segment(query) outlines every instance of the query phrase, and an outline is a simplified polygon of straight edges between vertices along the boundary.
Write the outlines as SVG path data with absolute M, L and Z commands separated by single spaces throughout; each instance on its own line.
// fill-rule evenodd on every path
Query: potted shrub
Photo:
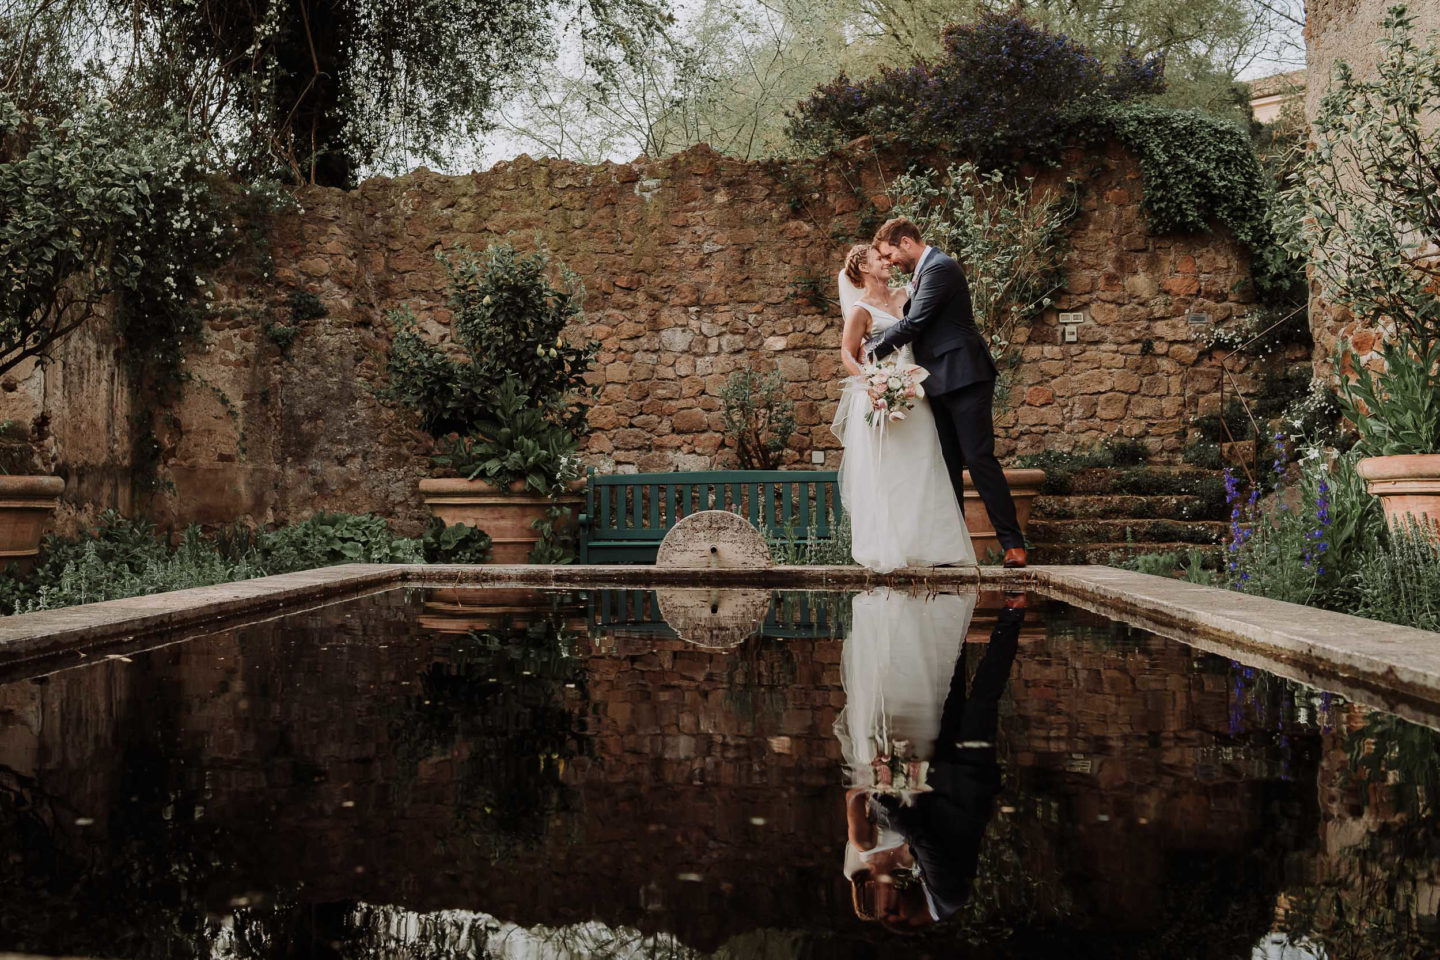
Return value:
M 440 475 L 420 481 L 420 491 L 432 512 L 447 524 L 463 523 L 486 531 L 493 541 L 492 563 L 563 562 L 572 556 L 561 534 L 580 497 L 574 487 L 580 478 L 579 445 L 587 431 L 586 414 L 596 391 L 583 381 L 599 346 L 591 342 L 576 346 L 564 340 L 565 326 L 580 319 L 582 288 L 574 275 L 562 269 L 560 283 L 552 283 L 549 256 L 543 251 L 524 255 L 501 242 L 479 254 L 439 255 L 448 275 L 454 349 L 448 351 L 424 339 L 415 316 L 403 309 L 389 315 L 396 328 L 388 365 L 390 383 L 383 393 L 399 404 L 418 411 L 423 428 L 437 440 L 432 462 Z
M 1340 394 L 1342 408 L 1359 431 L 1358 449 L 1369 456 L 1359 461 L 1356 468 L 1372 495 L 1378 496 L 1389 524 L 1408 527 L 1412 517 L 1440 543 L 1440 338 L 1427 340 L 1401 331 L 1380 349 L 1385 368 L 1377 371 L 1364 370 L 1348 347 L 1341 352 L 1341 370 L 1355 370 L 1354 379 L 1342 379 Z
M 1364 335 L 1380 343 L 1377 366 L 1355 353 L 1354 342 L 1340 345 L 1337 361 L 1342 409 L 1359 430 L 1359 450 L 1371 457 L 1357 466 L 1393 523 L 1414 515 L 1440 540 L 1440 247 L 1440 170 L 1433 162 L 1440 150 L 1440 45 L 1418 46 L 1414 40 L 1414 18 L 1398 5 L 1385 16 L 1384 54 L 1370 77 L 1359 78 L 1341 61 L 1314 123 L 1315 144 L 1302 161 L 1299 178 L 1288 194 L 1304 224 L 1297 252 L 1308 255 L 1323 296 L 1372 328 Z
M 19 428 L 13 421 L 0 422 L 0 566 L 28 562 L 38 554 L 42 537 L 58 505 L 58 499 L 64 488 L 64 480 L 41 472 L 27 433 Z

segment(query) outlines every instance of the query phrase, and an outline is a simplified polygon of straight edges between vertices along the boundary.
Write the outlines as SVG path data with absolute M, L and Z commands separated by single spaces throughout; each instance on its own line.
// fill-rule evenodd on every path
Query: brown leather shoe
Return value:
M 1011 548 L 1006 550 L 1003 560 L 1003 566 L 1006 568 L 1025 568 L 1027 565 L 1027 551 L 1023 548 Z

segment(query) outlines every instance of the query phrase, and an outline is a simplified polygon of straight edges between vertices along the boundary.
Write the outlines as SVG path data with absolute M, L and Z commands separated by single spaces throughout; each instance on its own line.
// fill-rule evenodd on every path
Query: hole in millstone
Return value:
M 712 603 L 710 609 L 711 615 L 718 613 L 718 603 Z
M 718 547 L 712 544 L 709 549 L 711 554 L 715 554 L 718 553 Z

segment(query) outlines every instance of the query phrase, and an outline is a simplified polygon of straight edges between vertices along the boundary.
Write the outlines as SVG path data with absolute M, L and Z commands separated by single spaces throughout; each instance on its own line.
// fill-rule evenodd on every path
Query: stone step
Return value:
M 1043 495 L 1036 498 L 1032 505 L 1032 518 L 1039 520 L 1125 519 L 1216 520 L 1225 518 L 1222 509 L 1197 496 L 1174 495 L 1086 494 L 1082 495 Z
M 1108 543 L 1065 544 L 1034 544 L 1029 552 L 1029 563 L 1036 564 L 1110 564 L 1124 561 L 1138 555 L 1172 552 L 1184 557 L 1189 550 L 1198 549 L 1207 555 L 1218 560 L 1224 547 L 1216 545 L 1203 546 L 1185 542 L 1112 542 Z
M 1069 494 L 1190 495 L 1198 491 L 1202 484 L 1214 484 L 1222 476 L 1221 472 L 1187 467 L 1145 467 L 1125 469 L 1105 468 L 1088 468 L 1076 471 L 1070 477 Z
M 1228 524 L 1222 521 L 1179 521 L 1167 519 L 1104 519 L 1048 520 L 1032 518 L 1027 529 L 1027 539 L 1036 544 L 1060 544 L 1079 545 L 1133 542 L 1142 544 L 1173 543 L 1212 545 L 1220 543 L 1228 530 Z

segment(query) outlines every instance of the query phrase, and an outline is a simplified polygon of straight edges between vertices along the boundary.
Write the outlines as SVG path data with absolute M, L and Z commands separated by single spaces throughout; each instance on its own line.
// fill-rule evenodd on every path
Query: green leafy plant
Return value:
M 1298 234 L 1298 218 L 1291 205 L 1280 202 L 1276 183 L 1265 173 L 1245 132 L 1222 119 L 1196 110 L 1176 110 L 1144 105 L 1126 105 L 1102 111 L 1095 116 L 1096 129 L 1113 135 L 1139 155 L 1144 183 L 1143 203 L 1152 231 L 1159 233 L 1207 231 L 1217 221 L 1251 252 L 1251 272 L 1257 293 L 1273 303 L 1304 299 L 1302 257 L 1286 243 Z
M 583 381 L 599 346 L 593 342 L 575 346 L 564 339 L 565 327 L 580 317 L 581 288 L 575 275 L 565 272 L 559 286 L 549 280 L 550 260 L 546 253 L 521 254 L 508 244 L 493 244 L 482 254 L 440 255 L 449 277 L 449 303 L 454 315 L 451 325 L 460 353 L 458 357 L 424 339 L 415 316 L 404 309 L 389 314 L 396 331 L 388 362 L 390 382 L 381 395 L 420 414 L 422 426 L 440 441 L 434 463 L 459 475 L 505 487 L 518 482 L 539 493 L 555 494 L 579 473 L 575 454 L 588 428 L 586 418 L 595 390 Z
M 1063 287 L 1067 229 L 1078 209 L 1078 192 L 1072 182 L 1055 191 L 1036 192 L 1032 179 L 1013 180 L 998 171 L 983 173 L 973 163 L 952 164 L 943 176 L 927 171 L 907 174 L 894 179 L 888 191 L 894 201 L 893 213 L 916 222 L 927 242 L 955 257 L 964 266 L 976 322 L 1005 373 L 1021 339 L 1020 330 L 1054 302 L 1053 296 Z
M 1338 393 L 1339 405 L 1346 417 L 1354 423 L 1359 435 L 1358 449 L 1373 456 L 1440 453 L 1440 337 L 1429 339 L 1400 329 L 1379 349 L 1384 367 L 1379 370 L 1366 369 L 1348 345 L 1341 345 L 1337 353 L 1336 368 L 1342 372 Z M 1344 376 L 1345 371 L 1354 371 L 1354 377 Z
M 1360 553 L 1354 566 L 1353 582 L 1358 598 L 1356 613 L 1362 616 L 1440 633 L 1440 548 L 1412 516 L 1404 527 L 1390 529 L 1383 540 L 1375 537 Z
M 532 404 L 527 396 L 520 392 L 517 379 L 504 379 L 490 397 L 491 407 L 472 423 L 473 435 L 452 435 L 441 439 L 434 463 L 468 479 L 483 479 L 503 489 L 517 482 L 536 493 L 548 494 L 579 476 L 578 441 L 564 426 L 549 417 L 546 410 Z
M 388 314 L 396 332 L 389 359 L 390 383 L 384 395 L 420 414 L 423 427 L 434 436 L 470 433 L 494 394 L 506 380 L 515 379 L 517 391 L 546 408 L 547 416 L 579 436 L 584 435 L 587 400 L 595 394 L 583 381 L 599 346 L 593 342 L 574 346 L 565 339 L 566 326 L 580 320 L 583 291 L 576 276 L 562 269 L 560 284 L 550 282 L 551 260 L 544 250 L 524 255 L 507 243 L 496 243 L 482 253 L 439 254 L 448 276 L 448 302 L 453 314 L 451 327 L 460 356 L 427 342 L 414 316 L 403 309 Z
M 173 547 L 158 535 L 152 522 L 129 519 L 107 510 L 93 527 L 72 538 L 47 535 L 35 564 L 26 575 L 0 577 L 0 616 L 233 581 L 349 562 L 419 562 L 426 557 L 426 541 L 395 537 L 380 516 L 322 512 L 291 526 L 272 531 L 259 531 L 237 526 L 208 538 L 197 526 L 186 527 Z M 476 557 L 488 550 L 489 537 L 467 527 L 465 534 L 449 535 L 454 556 Z
M 1326 298 L 1349 309 L 1356 317 L 1372 322 L 1384 321 L 1398 333 L 1426 345 L 1440 338 L 1440 259 L 1433 246 L 1440 233 L 1440 169 L 1434 162 L 1440 151 L 1440 47 L 1434 37 L 1423 49 L 1415 40 L 1415 18 L 1403 4 L 1390 7 L 1383 21 L 1382 55 L 1373 72 L 1363 78 L 1339 60 L 1314 122 L 1314 149 L 1305 154 L 1297 182 L 1287 195 L 1303 214 L 1303 230 L 1292 245 L 1308 256 Z
M 13 149 L 0 167 L 0 205 L 7 213 L 0 225 L 0 374 L 45 351 L 93 318 L 106 298 L 120 295 L 115 319 L 130 348 L 177 352 L 181 339 L 198 332 L 198 314 L 193 302 L 204 284 L 197 273 L 219 262 L 231 240 L 227 212 L 207 179 L 207 168 L 196 149 L 174 130 L 139 127 L 107 103 L 86 103 L 60 122 L 22 113 L 8 96 L 0 93 L 0 135 Z
M 772 557 L 778 565 L 853 565 L 851 524 L 848 514 L 843 514 L 832 522 L 830 536 L 822 537 L 814 524 L 804 530 L 794 529 L 786 530 L 783 535 L 768 538 Z
M 573 510 L 558 503 L 552 503 L 543 516 L 533 521 L 532 526 L 540 535 L 527 558 L 532 564 L 565 564 L 573 562 L 578 555 L 579 532 L 573 520 Z
M 426 563 L 457 563 L 476 564 L 488 562 L 492 554 L 492 538 L 483 531 L 463 523 L 447 525 L 437 517 L 432 517 L 421 539 L 421 553 Z
M 792 402 L 786 391 L 784 381 L 778 369 L 764 375 L 747 365 L 732 373 L 722 389 L 722 423 L 725 436 L 734 449 L 741 469 L 776 469 L 781 465 L 783 453 L 796 428 Z
M 1349 345 L 1341 345 L 1337 359 L 1342 407 L 1359 431 L 1361 448 L 1374 455 L 1440 453 L 1440 255 L 1434 247 L 1440 228 L 1440 125 L 1440 43 L 1433 36 L 1424 48 L 1415 40 L 1415 17 L 1402 4 L 1391 6 L 1383 20 L 1382 55 L 1372 74 L 1362 77 L 1340 60 L 1314 122 L 1314 148 L 1304 156 L 1297 181 L 1286 196 L 1304 214 L 1303 229 L 1294 246 L 1308 252 L 1324 297 L 1381 331 L 1383 371 L 1365 370 Z
M 1184 449 L 1182 457 L 1185 463 L 1204 469 L 1221 469 L 1224 465 L 1224 459 L 1222 449 L 1219 444 L 1201 439 L 1188 444 Z

